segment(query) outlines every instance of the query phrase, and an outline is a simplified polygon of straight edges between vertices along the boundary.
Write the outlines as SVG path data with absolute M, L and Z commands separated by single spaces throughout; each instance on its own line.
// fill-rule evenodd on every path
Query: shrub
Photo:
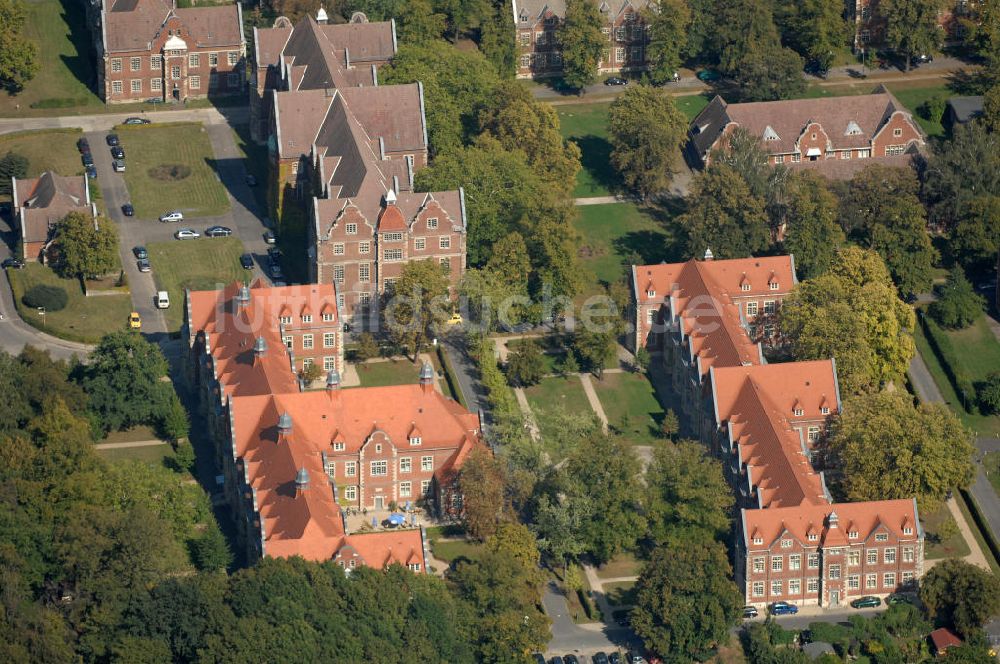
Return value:
M 977 400 L 980 410 L 985 414 L 995 414 L 1000 413 L 1000 372 L 994 372 L 989 375 L 986 380 L 978 384 L 977 396 Z
M 538 383 L 544 375 L 545 366 L 544 358 L 540 347 L 533 339 L 517 345 L 516 350 L 509 355 L 506 370 L 509 383 L 514 386 L 529 386 Z
M 68 295 L 64 288 L 57 286 L 45 284 L 40 284 L 33 287 L 26 291 L 22 298 L 22 302 L 27 306 L 34 308 L 42 307 L 48 312 L 55 312 L 64 309 L 68 303 Z
M 946 99 L 940 95 L 935 95 L 921 104 L 918 108 L 918 113 L 924 118 L 931 121 L 940 121 L 943 115 L 946 105 Z
M 949 274 L 947 281 L 938 291 L 938 299 L 929 306 L 929 313 L 934 320 L 943 327 L 951 329 L 960 329 L 968 327 L 974 323 L 982 316 L 985 303 L 983 298 L 976 293 L 960 267 L 956 266 Z

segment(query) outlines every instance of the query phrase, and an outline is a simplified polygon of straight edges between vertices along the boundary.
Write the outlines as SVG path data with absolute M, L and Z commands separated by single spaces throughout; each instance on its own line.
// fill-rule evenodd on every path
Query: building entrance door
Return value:
M 836 607 L 840 605 L 840 591 L 831 590 L 830 595 L 830 604 L 832 607 Z
M 374 509 L 379 510 L 384 510 L 384 496 L 374 496 Z

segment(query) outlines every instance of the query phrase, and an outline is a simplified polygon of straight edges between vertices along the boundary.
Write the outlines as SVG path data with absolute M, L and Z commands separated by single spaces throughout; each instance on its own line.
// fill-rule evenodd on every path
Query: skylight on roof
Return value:
M 845 131 L 845 135 L 860 135 L 863 133 L 860 127 L 854 120 L 849 122 Z
M 768 141 L 775 141 L 780 140 L 780 138 L 773 128 L 769 124 L 765 129 L 763 133 L 763 140 Z

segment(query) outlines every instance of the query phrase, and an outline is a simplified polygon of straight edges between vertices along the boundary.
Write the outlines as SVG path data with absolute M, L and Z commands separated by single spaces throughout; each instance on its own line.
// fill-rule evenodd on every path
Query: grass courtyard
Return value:
M 579 376 L 573 375 L 564 377 L 551 377 L 542 379 L 538 384 L 528 387 L 524 391 L 532 411 L 544 437 L 552 437 L 553 432 L 547 430 L 547 426 L 554 426 L 553 420 L 545 415 L 556 410 L 563 410 L 571 414 L 594 415 L 583 389 Z
M 956 557 L 961 558 L 969 555 L 970 549 L 960 532 L 958 526 L 946 505 L 943 505 L 933 512 L 921 514 L 921 522 L 926 533 L 925 558 L 930 559 L 951 558 Z M 976 524 L 970 523 L 970 527 L 974 528 Z
M 574 224 L 582 239 L 580 261 L 587 274 L 586 294 L 597 292 L 597 285 L 612 283 L 626 277 L 627 265 L 634 259 L 644 264 L 683 259 L 681 234 L 674 230 L 669 212 L 660 208 L 642 208 L 632 203 L 614 203 L 609 204 L 581 206 L 577 208 L 578 214 Z
M 658 400 L 653 386 L 643 373 L 605 373 L 602 379 L 592 381 L 611 428 L 618 432 L 628 443 L 636 445 L 654 445 L 660 440 L 658 432 L 664 412 Z
M 78 279 L 62 279 L 46 266 L 36 263 L 28 263 L 23 270 L 8 270 L 18 313 L 27 323 L 45 332 L 65 339 L 87 343 L 96 343 L 105 334 L 126 328 L 128 316 L 132 309 L 131 298 L 127 292 L 88 297 L 83 293 Z M 59 311 L 47 311 L 44 315 L 22 303 L 21 299 L 25 292 L 35 286 L 45 284 L 63 289 L 68 295 L 67 307 Z
M 421 364 L 415 364 L 407 360 L 393 360 L 362 363 L 355 365 L 361 382 L 361 387 L 375 387 L 417 383 Z
M 0 156 L 12 152 L 28 159 L 28 177 L 36 177 L 45 171 L 50 170 L 62 176 L 83 175 L 84 169 L 76 143 L 83 133 L 78 129 L 49 129 L 45 130 L 16 132 L 0 136 Z
M 192 217 L 214 216 L 226 212 L 230 206 L 227 194 L 213 167 L 214 155 L 207 132 L 200 123 L 172 123 L 121 127 L 117 130 L 126 151 L 127 169 L 124 174 L 136 216 L 147 219 L 155 219 L 165 212 L 176 209 Z
M 161 242 L 146 244 L 157 289 L 167 291 L 172 305 L 164 311 L 169 330 L 176 331 L 181 327 L 184 309 L 184 290 L 188 288 L 195 290 L 213 290 L 238 280 L 245 280 L 248 272 L 239 265 L 239 257 L 243 252 L 242 244 L 236 237 L 224 238 L 203 238 L 195 240 Z

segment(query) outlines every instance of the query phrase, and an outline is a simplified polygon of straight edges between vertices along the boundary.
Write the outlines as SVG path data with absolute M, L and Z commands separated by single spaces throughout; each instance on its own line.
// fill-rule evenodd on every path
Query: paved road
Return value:
M 803 77 L 809 82 L 822 86 L 830 86 L 864 82 L 874 86 L 880 83 L 936 78 L 969 66 L 964 62 L 958 59 L 943 56 L 908 72 L 892 68 L 883 70 L 867 68 L 862 69 L 860 64 L 832 68 L 825 79 L 803 73 Z M 561 103 L 577 103 L 594 101 L 595 97 L 612 98 L 624 92 L 627 86 L 604 86 L 602 77 L 601 82 L 585 87 L 579 95 L 575 91 L 557 90 L 542 82 L 532 88 L 532 95 L 539 99 Z M 710 91 L 712 87 L 697 79 L 694 70 L 680 69 L 681 81 L 674 83 L 668 83 L 662 87 L 669 93 L 676 95 L 687 95 Z
M 642 645 L 630 630 L 616 625 L 612 627 L 604 624 L 594 624 L 587 627 L 575 624 L 569 615 L 565 598 L 554 582 L 549 582 L 544 590 L 542 601 L 546 613 L 552 621 L 551 629 L 552 637 L 548 645 L 548 656 L 562 655 L 572 653 L 577 655 L 593 653 L 599 651 L 609 652 L 618 649 L 627 649 L 631 647 L 638 647 Z
M 29 118 L 0 118 L 0 134 L 21 131 L 54 128 L 80 128 L 85 132 L 107 130 L 121 123 L 125 118 L 139 115 L 155 122 L 179 122 L 188 121 L 201 122 L 207 125 L 236 123 L 248 123 L 249 113 L 248 107 L 233 107 L 219 109 L 213 108 L 188 110 L 184 109 L 141 113 L 133 111 L 111 114 Z
M 486 413 L 487 409 L 486 393 L 478 378 L 478 373 L 474 364 L 465 352 L 465 337 L 452 335 L 442 340 L 443 350 L 451 366 L 460 391 L 468 409 L 475 413 L 479 412 Z
M 16 311 L 8 278 L 5 269 L 0 289 L 0 311 L 3 315 L 0 325 L 0 349 L 12 354 L 19 354 L 26 345 L 48 350 L 55 359 L 69 359 L 74 356 L 84 358 L 93 348 L 89 345 L 58 339 L 42 332 L 22 321 Z

